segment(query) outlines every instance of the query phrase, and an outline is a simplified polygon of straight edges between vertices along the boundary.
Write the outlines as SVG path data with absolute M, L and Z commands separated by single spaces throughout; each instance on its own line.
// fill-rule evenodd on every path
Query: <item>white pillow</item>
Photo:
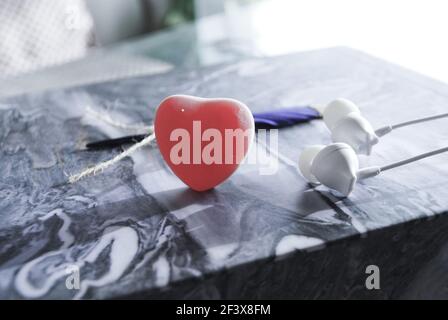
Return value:
M 63 63 L 83 56 L 93 41 L 93 22 L 83 0 L 1 0 L 0 7 L 0 78 L 19 74 L 31 71 L 47 66 Z

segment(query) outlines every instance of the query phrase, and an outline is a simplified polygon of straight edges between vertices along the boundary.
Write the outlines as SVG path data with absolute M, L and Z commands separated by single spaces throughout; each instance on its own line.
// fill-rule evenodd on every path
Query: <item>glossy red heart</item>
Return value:
M 162 101 L 157 110 L 154 123 L 156 139 L 164 159 L 172 170 L 183 182 L 196 191 L 204 191 L 215 187 L 232 175 L 246 155 L 254 137 L 254 119 L 248 107 L 237 100 L 220 98 L 216 99 L 208 99 L 183 95 L 173 95 Z

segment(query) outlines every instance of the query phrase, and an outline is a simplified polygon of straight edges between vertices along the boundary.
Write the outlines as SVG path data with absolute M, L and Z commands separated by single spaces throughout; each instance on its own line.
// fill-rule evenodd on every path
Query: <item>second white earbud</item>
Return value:
M 439 114 L 431 116 L 410 120 L 403 122 L 384 126 L 374 130 L 368 120 L 363 117 L 358 107 L 352 102 L 346 99 L 337 99 L 329 103 L 323 112 L 323 118 L 325 123 L 330 130 L 333 141 L 346 143 L 352 147 L 357 154 L 363 154 L 370 155 L 373 146 L 379 142 L 379 138 L 387 134 L 396 129 L 416 124 L 448 117 L 448 113 Z
M 331 102 L 325 109 L 323 113 L 323 118 L 325 123 L 331 132 L 332 140 L 335 142 L 342 142 L 348 144 L 354 149 L 356 153 L 370 155 L 373 146 L 378 143 L 379 139 L 369 122 L 362 116 L 358 107 L 351 101 L 344 99 L 338 99 Z
M 299 168 L 303 176 L 312 184 L 317 185 L 321 184 L 338 192 L 343 196 L 348 196 L 352 191 L 356 182 L 360 180 L 376 176 L 382 172 L 409 164 L 429 157 L 448 152 L 448 147 L 444 147 L 439 149 L 417 155 L 407 159 L 381 166 L 375 166 L 359 169 L 359 162 L 357 156 L 352 147 L 344 143 L 334 143 L 326 146 L 320 145 L 310 146 L 303 151 L 299 158 Z
M 359 162 L 357 156 L 352 147 L 344 143 L 334 143 L 327 146 L 319 145 L 307 147 L 301 154 L 299 160 L 299 168 L 303 176 L 312 184 L 321 184 L 326 186 L 331 189 L 338 191 L 342 196 L 348 196 L 352 191 L 357 180 L 374 176 L 380 173 L 380 167 L 371 167 L 359 170 Z

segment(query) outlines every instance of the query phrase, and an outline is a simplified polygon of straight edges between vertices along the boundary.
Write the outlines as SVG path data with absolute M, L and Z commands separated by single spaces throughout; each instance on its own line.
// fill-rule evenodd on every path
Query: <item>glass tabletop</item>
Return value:
M 174 68 L 194 68 L 235 61 L 253 57 L 267 57 L 335 46 L 346 46 L 361 50 L 444 81 L 448 80 L 448 65 L 444 63 L 448 47 L 440 40 L 446 20 L 439 15 L 445 11 L 437 5 L 411 4 L 407 1 L 397 0 L 392 4 L 388 1 L 369 1 L 365 5 L 353 0 L 343 0 L 341 4 L 320 0 L 314 1 L 280 0 L 195 0 L 196 19 L 192 22 L 183 24 L 109 46 L 95 49 L 83 59 L 16 77 L 0 80 L 0 97 L 49 89 L 79 85 L 128 77 L 165 72 Z M 401 16 L 401 23 L 397 24 L 396 16 Z

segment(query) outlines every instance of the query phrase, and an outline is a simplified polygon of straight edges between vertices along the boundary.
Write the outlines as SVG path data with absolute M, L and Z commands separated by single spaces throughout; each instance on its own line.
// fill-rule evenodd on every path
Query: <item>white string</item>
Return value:
M 99 172 L 103 172 L 106 169 L 112 166 L 124 158 L 130 155 L 142 147 L 151 143 L 155 138 L 155 134 L 153 133 L 141 141 L 135 144 L 115 157 L 109 160 L 102 162 L 98 164 L 93 167 L 86 169 L 79 173 L 75 174 L 69 176 L 69 183 L 73 184 L 74 183 L 86 177 L 90 176 L 95 175 Z
M 100 120 L 113 126 L 118 128 L 130 131 L 143 131 L 152 133 L 154 131 L 154 127 L 153 125 L 149 126 L 142 124 L 128 124 L 122 123 L 116 120 L 111 118 L 109 114 L 102 112 L 97 111 L 92 108 L 89 106 L 86 107 L 86 112 L 88 113 L 99 120 Z

